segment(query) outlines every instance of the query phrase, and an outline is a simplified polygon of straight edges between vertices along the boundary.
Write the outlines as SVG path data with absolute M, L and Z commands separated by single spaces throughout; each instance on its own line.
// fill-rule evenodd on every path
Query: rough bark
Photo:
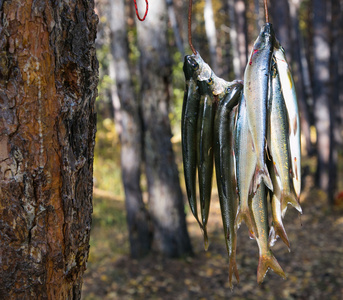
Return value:
M 177 167 L 175 163 L 172 145 L 170 140 L 172 135 L 168 115 L 169 111 L 171 70 L 171 61 L 168 53 L 166 36 L 167 28 L 167 10 L 165 2 L 161 1 L 158 5 L 150 6 L 149 11 L 149 16 L 146 21 L 137 23 L 138 35 L 138 43 L 140 51 L 141 93 L 141 99 L 144 135 L 144 152 L 149 198 L 149 210 L 154 230 L 154 239 L 153 243 L 154 249 L 166 256 L 176 257 L 191 253 L 191 246 L 186 226 L 182 193 L 180 187 Z
M 329 86 L 330 76 L 329 62 L 330 58 L 329 35 L 329 31 L 327 19 L 327 5 L 325 0 L 313 0 L 313 24 L 314 34 L 313 38 L 314 52 L 314 71 L 313 75 L 314 85 L 313 89 L 314 93 L 314 114 L 317 133 L 317 151 L 318 157 L 317 162 L 317 183 L 320 188 L 327 192 L 328 192 L 329 182 L 329 170 L 330 148 L 331 144 L 330 139 L 330 129 L 331 125 L 330 112 Z
M 98 19 L 93 10 L 93 1 L 79 1 L 71 3 L 62 1 L 43 1 L 19 0 L 0 2 L 0 103 L 1 107 L 0 130 L 0 294 L 2 299 L 79 299 L 81 294 L 82 277 L 88 256 L 92 206 L 92 192 L 93 156 L 96 116 L 94 110 L 98 72 L 98 65 L 95 55 L 94 43 Z
M 110 3 L 110 11 L 111 47 L 115 76 L 112 74 L 116 84 L 120 103 L 115 102 L 117 96 L 113 90 L 112 95 L 113 105 L 115 109 L 116 121 L 117 128 L 120 128 L 121 153 L 121 163 L 122 177 L 125 193 L 125 199 L 130 245 L 130 252 L 132 257 L 138 258 L 144 256 L 150 251 L 151 237 L 148 214 L 143 202 L 140 184 L 142 157 L 142 138 L 141 119 L 139 115 L 139 104 L 135 97 L 129 67 L 127 31 L 125 12 L 124 0 L 112 0 Z

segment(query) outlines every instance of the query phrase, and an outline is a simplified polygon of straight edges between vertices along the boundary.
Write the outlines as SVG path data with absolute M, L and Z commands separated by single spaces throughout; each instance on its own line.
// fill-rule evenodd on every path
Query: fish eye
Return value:
M 226 87 L 225 89 L 225 93 L 229 93 L 231 89 L 231 87 Z
M 188 56 L 187 59 L 188 63 L 192 69 L 196 71 L 197 70 L 199 69 L 199 64 L 190 56 Z
M 213 83 L 213 79 L 210 77 L 211 78 L 207 79 L 207 83 L 210 85 L 214 84 Z
M 192 65 L 192 67 L 194 70 L 198 70 L 199 68 L 199 64 L 196 62 L 195 61 Z

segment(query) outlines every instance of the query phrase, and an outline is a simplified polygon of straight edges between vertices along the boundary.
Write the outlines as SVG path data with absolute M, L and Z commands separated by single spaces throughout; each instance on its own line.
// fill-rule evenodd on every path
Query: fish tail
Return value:
M 257 163 L 253 179 L 252 184 L 250 188 L 250 193 L 255 193 L 261 183 L 262 180 L 268 188 L 269 190 L 273 191 L 273 186 L 272 181 L 270 177 L 268 169 L 266 164 L 265 163 L 263 168 L 261 168 Z
M 290 245 L 288 237 L 285 229 L 282 223 L 283 222 L 273 222 L 273 225 L 270 230 L 269 239 L 269 245 L 272 246 L 273 246 L 278 236 L 279 236 L 288 248 L 289 252 L 290 250 Z
M 266 164 L 265 163 L 263 170 L 261 171 L 263 180 L 265 184 L 268 188 L 269 190 L 273 191 L 273 187 L 272 180 L 271 180 L 269 172 Z
M 248 227 L 250 236 L 256 238 L 258 237 L 258 233 L 255 221 L 254 221 L 251 213 L 250 212 L 249 207 L 245 208 L 241 208 L 236 217 L 235 222 L 235 228 L 238 229 L 243 220 L 247 226 Z
M 238 284 L 239 282 L 239 275 L 237 266 L 236 262 L 236 258 L 235 255 L 231 257 L 230 256 L 229 263 L 229 284 L 231 291 L 233 288 L 232 279 L 233 277 L 233 273 L 235 276 Z
M 258 284 L 261 284 L 269 268 L 271 269 L 277 274 L 286 279 L 286 276 L 283 270 L 279 264 L 277 260 L 271 251 L 269 250 L 267 253 L 260 255 L 259 260 L 257 274 L 257 280 Z
M 284 191 L 281 192 L 281 197 L 280 202 L 281 200 L 281 206 L 282 216 L 283 218 L 285 214 L 287 209 L 287 204 L 289 203 L 295 208 L 302 214 L 302 210 L 300 205 L 295 194 L 293 193 L 287 193 Z
M 209 241 L 207 232 L 207 228 L 206 226 L 202 226 L 204 227 L 201 229 L 203 229 L 204 245 L 204 250 L 207 251 L 209 246 Z
M 229 284 L 231 291 L 233 288 L 232 279 L 233 277 L 233 273 L 235 276 L 238 284 L 239 282 L 239 275 L 237 266 L 236 261 L 236 246 L 237 242 L 236 235 L 234 235 L 232 236 L 231 247 L 231 251 L 229 251 Z

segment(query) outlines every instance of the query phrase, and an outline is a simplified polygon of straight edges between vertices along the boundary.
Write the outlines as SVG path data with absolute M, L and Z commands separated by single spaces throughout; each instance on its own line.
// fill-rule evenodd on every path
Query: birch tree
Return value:
M 131 256 L 136 258 L 144 256 L 150 251 L 151 245 L 151 233 L 149 229 L 149 217 L 143 202 L 140 184 L 142 161 L 142 141 L 143 137 L 141 117 L 139 111 L 139 104 L 135 94 L 129 67 L 127 30 L 124 0 L 112 0 L 110 3 L 110 10 L 109 19 L 111 35 L 112 70 L 111 75 L 117 88 L 116 90 L 112 90 L 112 99 L 115 110 L 117 128 L 120 128 L 121 154 L 121 165 L 122 179 L 125 192 L 125 201 L 130 244 L 130 250 Z M 116 94 L 117 89 L 118 95 Z
M 171 142 L 171 131 L 169 119 L 169 105 L 171 94 L 171 60 L 167 46 L 167 9 L 165 1 L 160 1 L 158 5 L 150 5 L 147 20 L 137 23 L 138 37 L 138 42 L 140 53 L 140 66 L 141 88 L 140 94 L 144 136 L 144 155 L 149 197 L 149 212 L 151 217 L 154 233 L 153 247 L 165 256 L 174 257 L 189 254 L 192 250 L 186 226 L 183 199 L 179 181 L 178 171 L 175 160 Z M 143 6 L 139 11 L 144 11 Z

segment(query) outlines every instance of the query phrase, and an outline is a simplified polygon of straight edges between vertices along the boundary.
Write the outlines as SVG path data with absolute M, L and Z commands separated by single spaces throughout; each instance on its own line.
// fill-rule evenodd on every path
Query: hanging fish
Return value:
M 273 55 L 275 58 L 278 72 L 280 79 L 282 92 L 285 102 L 288 114 L 289 122 L 289 132 L 290 148 L 292 169 L 293 179 L 293 183 L 295 191 L 298 201 L 300 196 L 301 188 L 301 153 L 300 130 L 300 124 L 298 104 L 296 94 L 295 87 L 292 75 L 288 64 L 286 59 L 285 52 L 282 46 L 277 41 L 274 50 Z
M 198 81 L 198 85 L 200 94 L 200 101 L 198 117 L 197 144 L 198 149 L 197 152 L 198 175 L 199 187 L 200 203 L 204 240 L 205 250 L 208 249 L 207 223 L 209 214 L 211 195 L 212 187 L 213 165 L 213 134 L 214 112 L 214 97 L 210 88 L 213 82 L 209 79 L 208 81 Z
M 197 207 L 196 184 L 197 154 L 197 124 L 199 111 L 200 95 L 195 72 L 199 69 L 199 65 L 194 60 L 190 59 L 190 56 L 186 56 L 184 62 L 183 70 L 185 75 L 186 83 L 186 87 L 184 95 L 181 124 L 182 146 L 182 154 L 183 158 L 184 174 L 188 199 L 191 210 L 199 225 L 202 229 L 202 225 L 198 217 Z
M 238 229 L 243 219 L 244 220 L 250 232 L 250 236 L 258 235 L 258 233 L 255 222 L 253 219 L 250 207 L 248 201 L 252 188 L 251 184 L 256 166 L 257 160 L 256 152 L 254 150 L 252 138 L 248 126 L 246 108 L 246 102 L 243 94 L 242 96 L 239 105 L 237 118 L 234 132 L 235 144 L 236 171 L 237 183 L 237 188 L 239 199 L 239 207 L 235 222 L 236 229 Z
M 267 122 L 268 81 L 272 56 L 274 33 L 271 23 L 266 23 L 261 29 L 259 36 L 255 42 L 246 67 L 244 77 L 244 94 L 246 101 L 248 123 L 252 137 L 253 143 L 257 158 L 257 162 L 255 172 L 253 190 L 255 192 L 262 179 L 269 189 L 273 190 L 271 179 L 265 162 L 265 154 Z
M 232 110 L 237 103 L 241 96 L 242 90 L 242 84 L 237 82 L 231 85 L 219 103 L 216 113 L 214 123 L 214 144 L 215 162 L 217 185 L 223 223 L 226 245 L 229 258 L 229 284 L 232 289 L 232 276 L 235 275 L 237 282 L 239 282 L 239 276 L 236 261 L 236 245 L 237 237 L 234 223 L 238 205 L 238 200 L 236 192 L 235 165 L 233 146 L 233 135 L 235 111 Z
M 252 205 L 252 210 L 254 218 L 255 219 L 258 231 L 258 236 L 256 239 L 259 249 L 259 260 L 257 274 L 257 281 L 260 285 L 262 283 L 267 271 L 270 268 L 277 274 L 286 279 L 286 275 L 277 261 L 270 248 L 268 242 L 269 225 L 268 224 L 268 213 L 266 192 L 265 185 L 261 183 L 251 201 Z
M 270 153 L 273 160 L 273 165 L 272 167 L 275 174 L 273 183 L 274 189 L 277 184 L 277 189 L 273 191 L 275 196 L 273 199 L 277 198 L 281 205 L 273 208 L 274 209 L 281 210 L 283 217 L 289 202 L 301 213 L 302 212 L 301 208 L 297 200 L 297 196 L 294 191 L 291 173 L 289 127 L 289 123 L 287 111 L 283 95 L 281 91 L 281 85 L 279 75 L 275 65 L 273 63 L 271 75 L 271 94 L 269 114 L 271 127 L 270 125 L 268 132 L 268 141 Z M 278 218 L 275 222 L 274 228 L 281 234 L 284 229 L 281 220 Z M 276 205 L 272 200 L 272 206 Z

